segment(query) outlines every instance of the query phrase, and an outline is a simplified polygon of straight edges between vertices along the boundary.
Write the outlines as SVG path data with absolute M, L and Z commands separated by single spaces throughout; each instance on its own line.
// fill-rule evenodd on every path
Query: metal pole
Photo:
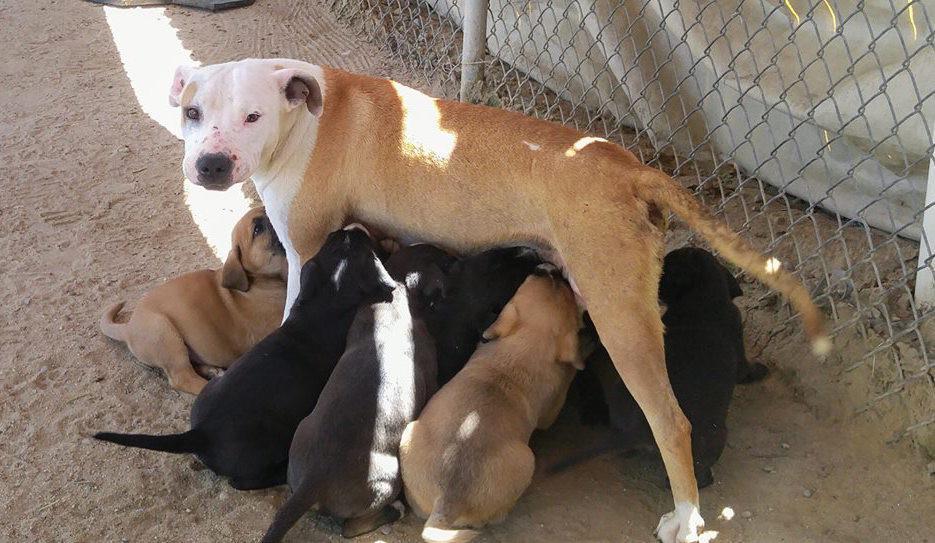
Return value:
M 475 101 L 479 97 L 483 81 L 483 64 L 486 48 L 487 27 L 486 29 L 489 0 L 466 0 L 464 4 L 466 8 L 466 12 L 463 22 L 463 42 L 460 91 L 460 101 L 465 102 Z
M 930 160 L 928 172 L 925 202 L 926 208 L 923 214 L 922 229 L 919 244 L 918 270 L 916 274 L 915 299 L 917 306 L 927 306 L 935 309 L 935 273 L 933 269 L 932 250 L 935 243 L 935 155 Z M 933 134 L 935 134 L 935 126 L 933 126 Z

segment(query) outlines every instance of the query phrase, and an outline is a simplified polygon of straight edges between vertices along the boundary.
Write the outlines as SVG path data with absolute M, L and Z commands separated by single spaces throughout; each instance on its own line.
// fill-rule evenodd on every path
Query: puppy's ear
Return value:
M 508 336 L 515 330 L 519 322 L 519 314 L 515 304 L 511 301 L 504 308 L 495 322 L 491 326 L 486 329 L 482 335 L 483 339 L 488 341 Z
M 582 355 L 582 351 L 579 347 L 579 337 L 577 332 L 568 334 L 560 338 L 557 358 L 559 362 L 569 364 L 577 370 L 582 370 L 585 368 L 584 359 Z
M 445 274 L 437 265 L 433 264 L 422 273 L 420 281 L 420 292 L 421 296 L 426 303 L 430 303 L 445 297 L 446 293 L 447 282 Z
M 323 106 L 323 97 L 319 83 L 315 77 L 307 72 L 295 69 L 282 69 L 274 72 L 274 76 L 288 103 L 290 110 L 304 103 L 310 113 L 317 117 L 321 114 Z
M 246 272 L 241 261 L 240 248 L 235 246 L 229 253 L 222 269 L 222 286 L 226 288 L 245 292 L 249 290 L 250 286 Z
M 169 98 L 169 104 L 174 107 L 179 107 L 181 96 L 184 89 L 196 69 L 195 67 L 186 65 L 179 65 L 176 69 L 170 89 Z

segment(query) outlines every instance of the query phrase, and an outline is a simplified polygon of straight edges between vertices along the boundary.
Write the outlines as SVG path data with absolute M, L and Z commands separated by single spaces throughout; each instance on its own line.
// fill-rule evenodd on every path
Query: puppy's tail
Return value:
M 125 330 L 126 325 L 115 321 L 116 317 L 124 307 L 125 302 L 121 301 L 112 305 L 105 310 L 101 316 L 99 323 L 102 331 L 105 335 L 113 339 L 121 341 L 126 341 Z
M 691 229 L 699 234 L 726 259 L 751 274 L 764 284 L 784 295 L 802 316 L 805 332 L 816 355 L 823 356 L 830 351 L 832 344 L 827 334 L 824 316 L 813 302 L 805 287 L 790 274 L 781 268 L 781 262 L 774 258 L 767 258 L 756 250 L 722 222 L 714 217 L 690 192 L 661 171 L 646 167 L 636 174 L 633 185 L 640 198 L 670 210 L 686 222 Z
M 200 433 L 195 430 L 190 430 L 181 434 L 158 435 L 132 434 L 125 434 L 105 432 L 96 433 L 93 437 L 99 440 L 126 446 L 172 453 L 195 453 L 202 449 L 202 438 Z
M 428 543 L 466 543 L 472 540 L 479 535 L 479 531 L 471 529 L 459 528 L 452 528 L 450 523 L 447 518 L 446 508 L 443 503 L 443 498 L 438 498 L 435 502 L 432 512 L 425 524 L 421 535 L 424 541 Z
M 305 477 L 279 510 L 260 543 L 275 543 L 281 541 L 297 521 L 317 503 L 317 497 L 314 491 L 315 483 Z

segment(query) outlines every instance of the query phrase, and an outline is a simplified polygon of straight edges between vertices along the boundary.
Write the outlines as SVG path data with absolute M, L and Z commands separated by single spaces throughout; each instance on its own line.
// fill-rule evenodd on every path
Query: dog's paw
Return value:
M 712 540 L 716 536 L 716 532 L 704 532 L 704 521 L 697 506 L 686 502 L 677 503 L 675 510 L 662 516 L 655 531 L 656 538 L 663 543 L 693 543 Z

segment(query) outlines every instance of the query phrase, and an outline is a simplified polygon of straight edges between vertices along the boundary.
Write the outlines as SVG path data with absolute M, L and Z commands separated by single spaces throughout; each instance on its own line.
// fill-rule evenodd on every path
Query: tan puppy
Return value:
M 172 387 L 196 395 L 208 382 L 194 370 L 192 362 L 225 368 L 279 326 L 284 306 L 287 272 L 285 254 L 263 208 L 253 208 L 237 222 L 232 233 L 232 248 L 221 270 L 202 270 L 184 274 L 151 290 L 139 301 L 128 322 L 119 324 L 114 320 L 124 305 L 122 301 L 108 308 L 101 317 L 100 326 L 104 334 L 114 339 L 126 342 L 134 356 L 148 366 L 164 370 Z
M 671 483 L 675 508 L 661 519 L 656 532 L 665 543 L 695 541 L 703 526 L 692 462 L 689 425 L 671 390 L 664 361 L 663 332 L 657 298 L 664 234 L 653 224 L 668 211 L 674 212 L 725 258 L 788 297 L 799 312 L 817 353 L 830 348 L 822 316 L 801 284 L 773 260 L 760 255 L 664 173 L 641 164 L 633 154 L 613 144 L 566 127 L 498 109 L 436 99 L 392 81 L 360 75 L 289 59 L 249 60 L 177 70 L 170 92 L 170 102 L 181 107 L 185 154 L 183 169 L 190 180 L 217 191 L 252 178 L 286 250 L 290 268 L 287 309 L 299 291 L 299 265 L 317 252 L 326 237 L 350 216 L 397 238 L 422 240 L 456 252 L 472 252 L 496 246 L 534 244 L 553 252 L 581 296 L 618 372 L 645 414 L 661 452 Z
M 533 275 L 527 278 L 484 336 L 489 342 L 480 345 L 465 367 L 429 401 L 418 419 L 407 427 L 400 446 L 401 469 L 407 500 L 417 515 L 428 519 L 422 534 L 424 540 L 430 542 L 468 541 L 477 534 L 475 529 L 504 518 L 528 486 L 534 473 L 535 459 L 527 444 L 534 429 L 550 427 L 561 409 L 575 369 L 584 368 L 578 353 L 579 312 L 573 293 L 565 281 L 552 276 Z

